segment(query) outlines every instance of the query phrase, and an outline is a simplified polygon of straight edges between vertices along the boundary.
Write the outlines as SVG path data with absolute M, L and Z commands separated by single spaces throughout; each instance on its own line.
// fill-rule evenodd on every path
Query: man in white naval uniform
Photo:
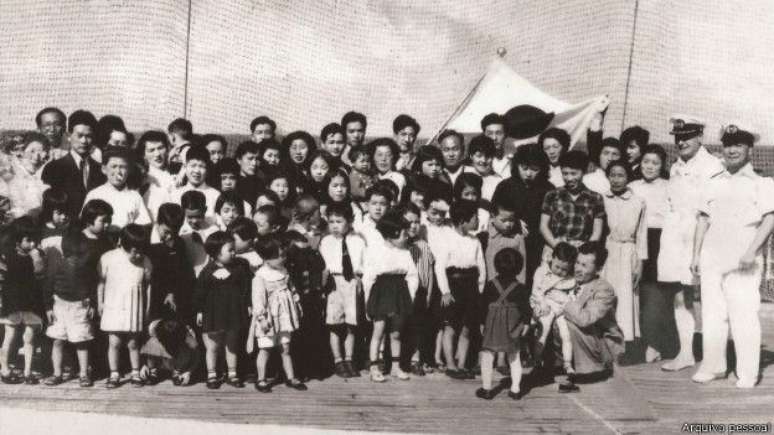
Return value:
M 700 277 L 701 285 L 703 339 L 703 359 L 692 380 L 702 384 L 726 376 L 726 352 L 729 327 L 734 343 L 736 359 L 737 388 L 753 388 L 758 381 L 761 338 L 761 327 L 759 318 L 760 298 L 759 288 L 763 271 L 763 257 L 761 249 L 774 228 L 774 179 L 757 175 L 750 161 L 751 149 L 755 141 L 755 135 L 734 124 L 725 127 L 721 139 L 726 170 L 713 177 L 704 191 L 699 210 L 691 270 Z
M 699 314 L 688 310 L 693 307 L 696 278 L 690 270 L 696 221 L 702 190 L 712 177 L 722 172 L 724 168 L 720 160 L 710 154 L 701 143 L 705 123 L 694 116 L 674 115 L 670 120 L 673 126 L 671 132 L 678 150 L 679 158 L 671 167 L 667 193 L 668 210 L 665 214 L 660 244 L 661 248 L 658 260 L 658 281 L 669 284 L 675 290 L 674 311 L 680 346 L 680 351 L 674 360 L 666 362 L 661 368 L 666 371 L 676 371 L 695 365 L 692 344 L 696 325 L 694 316 Z

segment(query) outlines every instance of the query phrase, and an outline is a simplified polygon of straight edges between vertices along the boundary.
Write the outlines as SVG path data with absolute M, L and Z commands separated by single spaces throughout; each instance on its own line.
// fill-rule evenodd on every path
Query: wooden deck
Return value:
M 511 401 L 504 392 L 490 402 L 475 398 L 473 393 L 480 385 L 478 381 L 452 381 L 441 375 L 433 375 L 404 382 L 392 380 L 384 384 L 372 384 L 365 378 L 346 380 L 335 378 L 309 384 L 310 390 L 302 394 L 278 385 L 271 394 L 259 394 L 250 386 L 239 391 L 226 385 L 216 391 L 207 390 L 203 384 L 183 388 L 175 387 L 168 381 L 154 387 L 138 389 L 125 385 L 115 390 L 107 390 L 101 382 L 91 389 L 80 389 L 75 381 L 56 387 L 13 385 L 0 385 L 0 408 L 26 408 L 41 411 L 69 411 L 155 418 L 171 418 L 243 424 L 272 424 L 291 428 L 340 429 L 344 430 L 439 433 L 590 433 L 679 433 L 683 423 L 771 423 L 774 417 L 774 304 L 765 304 L 763 309 L 764 343 L 764 377 L 761 385 L 753 390 L 737 390 L 729 379 L 704 386 L 690 382 L 691 370 L 671 374 L 661 372 L 656 364 L 619 368 L 614 378 L 602 383 L 582 386 L 578 394 L 558 394 L 555 385 L 536 387 L 519 402 Z M 0 420 L 0 435 L 4 425 Z M 78 433 L 65 430 L 58 433 Z

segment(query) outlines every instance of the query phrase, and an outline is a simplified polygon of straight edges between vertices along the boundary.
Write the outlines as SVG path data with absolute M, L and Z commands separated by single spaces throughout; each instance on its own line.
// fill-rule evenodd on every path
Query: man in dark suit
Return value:
M 563 311 L 572 340 L 574 368 L 577 375 L 601 379 L 608 376 L 612 373 L 613 364 L 623 350 L 623 335 L 615 320 L 616 298 L 613 288 L 603 279 L 599 277 L 598 272 L 603 266 L 607 256 L 607 250 L 595 242 L 587 242 L 579 247 L 575 267 L 575 279 L 580 288 L 575 299 L 566 304 Z M 563 392 L 578 391 L 571 377 L 567 382 L 560 384 L 559 389 Z
M 89 191 L 104 183 L 107 179 L 102 172 L 100 164 L 90 157 L 97 120 L 91 112 L 79 110 L 72 113 L 68 119 L 68 137 L 70 145 L 70 150 L 65 156 L 50 162 L 44 168 L 42 174 L 42 181 L 51 186 L 61 189 L 68 194 L 68 208 L 73 218 L 78 217 L 88 190 Z

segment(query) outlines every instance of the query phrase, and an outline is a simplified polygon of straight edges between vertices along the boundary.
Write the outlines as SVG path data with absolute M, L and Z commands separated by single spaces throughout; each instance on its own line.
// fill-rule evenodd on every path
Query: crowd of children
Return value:
M 595 172 L 587 173 L 589 158 L 581 151 L 566 151 L 567 134 L 554 128 L 541 135 L 541 144 L 521 145 L 511 159 L 511 177 L 501 177 L 505 119 L 497 114 L 485 116 L 481 135 L 471 140 L 466 161 L 464 136 L 451 130 L 442 133 L 435 144 L 413 149 L 420 124 L 407 114 L 395 118 L 395 139 L 383 138 L 364 144 L 367 119 L 354 111 L 322 129 L 318 144 L 309 133 L 298 131 L 275 141 L 276 123 L 264 116 L 252 121 L 252 139 L 236 145 L 231 158 L 225 138 L 215 135 L 194 136 L 190 122 L 179 118 L 166 131 L 148 131 L 133 144 L 92 143 L 96 137 L 111 137 L 100 129 L 126 132 L 123 123 L 100 123 L 87 111 L 76 111 L 66 120 L 70 150 L 44 166 L 35 189 L 45 186 L 38 206 L 3 226 L 0 322 L 5 325 L 0 358 L 1 382 L 37 384 L 32 358 L 46 337 L 51 338 L 50 365 L 45 385 L 54 386 L 66 381 L 78 365 L 80 386 L 89 387 L 98 376 L 105 376 L 108 389 L 122 385 L 121 370 L 129 367 L 128 383 L 138 387 L 159 382 L 166 373 L 177 386 L 205 380 L 207 388 L 244 387 L 246 378 L 253 378 L 257 391 L 270 392 L 281 365 L 287 387 L 303 391 L 309 378 L 369 376 L 371 381 L 404 380 L 438 370 L 455 379 L 473 379 L 480 370 L 483 386 L 475 395 L 491 400 L 494 368 L 511 375 L 510 398 L 519 399 L 522 364 L 540 364 L 552 329 L 559 340 L 564 372 L 573 373 L 573 346 L 563 308 L 580 290 L 572 275 L 578 246 L 602 241 L 613 255 L 601 275 L 612 284 L 618 297 L 617 320 L 628 342 L 640 336 L 637 289 L 649 251 L 644 202 L 627 186 L 633 179 L 632 164 L 609 157 L 608 147 L 622 155 L 620 144 L 605 139 Z M 23 374 L 11 370 L 17 336 L 23 340 Z M 546 180 L 555 173 L 551 165 L 561 167 L 561 187 L 555 190 Z M 50 107 L 43 114 L 65 123 L 64 113 Z M 561 156 L 550 160 L 550 143 L 561 142 Z M 51 146 L 33 134 L 24 145 Z M 607 175 L 591 184 L 588 176 L 600 172 Z M 129 366 L 121 358 L 124 345 L 128 350 Z M 605 185 L 601 194 L 588 187 Z

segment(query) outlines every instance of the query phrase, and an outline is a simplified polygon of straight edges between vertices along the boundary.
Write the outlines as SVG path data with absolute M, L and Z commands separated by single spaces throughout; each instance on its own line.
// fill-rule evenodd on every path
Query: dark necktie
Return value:
M 84 188 L 87 188 L 87 168 L 85 159 L 81 159 L 79 166 L 80 166 L 80 170 L 81 178 Z
M 194 242 L 199 244 L 202 245 L 204 244 L 201 236 L 198 232 L 194 231 L 192 234 L 192 239 Z
M 354 277 L 353 267 L 346 243 L 346 236 L 342 240 L 342 272 L 345 280 L 349 281 L 353 279 Z

